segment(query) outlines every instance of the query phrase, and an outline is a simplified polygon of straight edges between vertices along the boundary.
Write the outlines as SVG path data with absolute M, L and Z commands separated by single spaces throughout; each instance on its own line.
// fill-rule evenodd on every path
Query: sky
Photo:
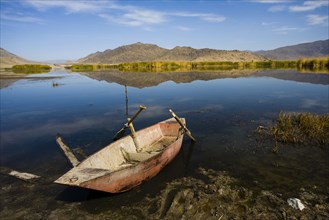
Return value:
M 207 0 L 137 0 L 133 1 L 123 0 L 1 0 L 1 47 L 12 53 L 27 59 L 36 61 L 63 60 L 75 60 L 96 52 L 138 42 L 154 44 L 164 48 L 171 49 L 177 46 L 190 46 L 194 48 L 208 48 L 228 50 L 248 50 L 253 51 L 274 49 L 279 47 L 321 40 L 329 39 L 328 20 L 329 0 Z

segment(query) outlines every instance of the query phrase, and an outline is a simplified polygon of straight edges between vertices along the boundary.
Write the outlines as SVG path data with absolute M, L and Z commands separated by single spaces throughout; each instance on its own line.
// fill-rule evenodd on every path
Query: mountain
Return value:
M 113 50 L 108 49 L 103 52 L 98 52 L 91 54 L 84 58 L 78 60 L 78 63 L 121 63 L 125 62 L 144 61 L 156 60 L 163 54 L 165 53 L 166 49 L 157 46 L 157 45 L 138 43 L 133 44 L 119 47 Z
M 2 48 L 0 48 L 0 66 L 1 68 L 5 68 L 10 67 L 14 65 L 19 64 L 34 63 L 31 61 L 27 60 L 9 52 Z
M 273 50 L 269 50 L 265 51 L 266 50 L 254 52 L 259 55 L 264 56 L 269 59 L 276 60 L 294 60 L 302 58 L 307 58 L 320 57 L 329 56 L 329 39 L 327 40 L 317 41 L 309 43 L 306 43 L 295 45 L 283 47 L 278 48 Z
M 263 56 L 251 53 L 251 52 L 233 50 L 233 51 L 222 50 L 208 49 L 196 49 L 189 47 L 176 47 L 172 49 L 168 49 L 162 48 L 156 45 L 152 44 L 135 43 L 135 44 L 128 45 L 122 46 L 112 50 L 106 50 L 103 52 L 96 52 L 78 60 L 78 63 L 99 63 L 114 64 L 132 62 L 162 61 L 251 61 L 255 61 L 266 60 Z

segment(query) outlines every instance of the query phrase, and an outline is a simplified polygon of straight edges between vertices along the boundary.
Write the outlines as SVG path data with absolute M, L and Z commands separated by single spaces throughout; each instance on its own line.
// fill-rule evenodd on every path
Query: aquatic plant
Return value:
M 324 114 L 320 115 L 309 113 L 292 113 L 280 112 L 275 124 L 267 129 L 260 129 L 259 132 L 261 133 L 265 133 L 273 137 L 276 142 L 290 143 L 297 144 L 304 144 L 321 145 L 321 146 L 329 144 L 329 114 Z

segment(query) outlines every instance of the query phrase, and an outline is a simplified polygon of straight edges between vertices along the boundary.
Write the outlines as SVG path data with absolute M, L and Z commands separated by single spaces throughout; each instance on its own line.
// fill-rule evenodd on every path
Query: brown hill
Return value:
M 156 45 L 150 44 L 136 43 L 130 45 L 122 46 L 112 50 L 106 50 L 103 52 L 96 52 L 78 60 L 78 63 L 99 63 L 114 64 L 132 62 L 162 61 L 255 61 L 266 60 L 263 56 L 254 54 L 250 52 L 233 50 L 233 51 L 222 50 L 208 49 L 196 49 L 189 47 L 176 47 L 172 49 L 168 49 L 162 48 Z
M 14 65 L 18 64 L 22 64 L 33 63 L 32 61 L 27 60 L 9 52 L 2 48 L 0 48 L 0 67 L 3 68 L 8 68 Z
M 115 63 L 113 64 L 128 62 L 132 62 L 151 61 L 156 60 L 162 56 L 167 50 L 156 45 L 149 44 L 135 43 L 136 44 L 127 45 L 119 47 L 113 50 L 109 49 L 102 52 L 98 52 L 91 54 L 84 58 L 79 59 L 77 63 Z
M 282 47 L 272 50 L 263 51 L 259 51 L 255 52 L 255 53 L 266 57 L 270 59 L 277 60 L 294 60 L 302 58 L 311 58 L 329 56 L 329 40 L 323 40 L 321 41 L 317 41 L 309 43 L 306 43 L 295 45 L 290 46 Z

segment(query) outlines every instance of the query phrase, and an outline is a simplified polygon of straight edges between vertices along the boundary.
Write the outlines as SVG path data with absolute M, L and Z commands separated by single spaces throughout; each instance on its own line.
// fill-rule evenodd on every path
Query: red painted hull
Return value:
M 136 133 L 140 143 L 147 142 L 154 142 L 154 140 L 149 140 L 156 136 L 163 139 L 170 137 L 172 141 L 159 152 L 149 158 L 139 162 L 120 167 L 120 165 L 116 166 L 111 159 L 112 152 L 119 152 L 117 149 L 128 146 L 128 151 L 131 147 L 130 136 L 128 136 L 115 142 L 91 156 L 54 182 L 62 184 L 75 186 L 113 193 L 117 193 L 127 191 L 139 185 L 143 182 L 157 175 L 167 164 L 173 160 L 180 151 L 184 135 L 178 136 L 180 126 L 174 120 L 170 119 L 142 130 Z M 113 158 L 117 164 L 119 164 L 121 157 Z M 102 158 L 106 159 L 110 157 L 109 161 L 105 163 Z M 106 169 L 106 166 L 113 166 L 113 169 Z M 103 155 L 108 155 L 107 157 Z
M 131 167 L 126 168 L 98 178 L 84 183 L 79 186 L 83 187 L 108 192 L 115 193 L 127 191 L 139 185 L 143 182 L 153 177 L 159 173 L 167 164 L 173 160 L 180 150 L 182 142 L 182 138 L 181 138 L 166 148 L 162 153 L 155 156 L 145 161 L 139 163 Z

